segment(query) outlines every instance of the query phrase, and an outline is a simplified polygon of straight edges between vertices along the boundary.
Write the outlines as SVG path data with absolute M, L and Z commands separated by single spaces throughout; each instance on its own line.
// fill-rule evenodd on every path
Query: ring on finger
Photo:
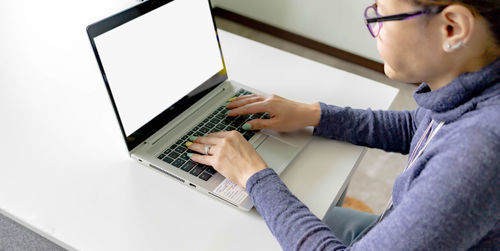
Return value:
M 208 144 L 204 145 L 204 153 L 205 155 L 209 155 L 210 150 L 212 146 L 211 144 Z

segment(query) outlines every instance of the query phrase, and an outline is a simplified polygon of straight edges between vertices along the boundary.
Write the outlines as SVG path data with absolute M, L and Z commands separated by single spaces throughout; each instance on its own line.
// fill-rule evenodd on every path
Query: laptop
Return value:
M 262 92 L 229 79 L 227 74 L 214 20 L 211 11 L 211 3 L 207 0 L 149 0 L 88 26 L 86 30 L 130 156 L 146 167 L 155 169 L 181 183 L 229 205 L 245 210 L 250 210 L 253 206 L 246 191 L 221 175 L 212 167 L 193 162 L 186 156 L 189 151 L 185 144 L 191 136 L 202 136 L 214 132 L 235 130 L 241 133 L 263 158 L 267 165 L 279 174 L 284 170 L 311 139 L 310 131 L 305 130 L 288 133 L 281 133 L 269 130 L 253 131 L 242 130 L 242 126 L 247 121 L 258 118 L 269 119 L 270 115 L 265 113 L 233 117 L 226 116 L 227 110 L 224 105 L 230 98 L 253 93 L 262 94 Z

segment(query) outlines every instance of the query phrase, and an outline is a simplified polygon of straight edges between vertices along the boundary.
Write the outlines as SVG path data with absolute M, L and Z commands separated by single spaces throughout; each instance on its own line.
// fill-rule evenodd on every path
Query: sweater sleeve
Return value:
M 283 250 L 323 250 L 327 247 L 334 249 L 344 249 L 345 247 L 333 234 L 329 228 L 318 218 L 297 198 L 292 194 L 273 169 L 267 168 L 251 176 L 247 182 L 246 187 L 247 191 L 250 196 L 257 211 L 261 214 L 269 228 L 280 244 Z
M 418 175 L 400 201 L 395 201 L 393 210 L 365 236 L 347 248 L 338 240 L 324 223 L 310 212 L 308 208 L 289 191 L 273 170 L 265 169 L 253 175 L 247 182 L 247 190 L 255 206 L 284 250 L 433 250 L 464 250 L 470 248 L 498 226 L 500 199 L 500 154 L 500 139 L 485 132 L 472 132 L 466 145 L 460 143 L 464 139 L 456 139 L 457 142 L 448 142 L 447 147 L 437 146 L 441 149 L 435 153 L 429 148 L 429 154 L 420 161 L 427 161 L 424 170 L 412 170 L 411 175 Z
M 320 102 L 321 112 L 321 116 L 319 124 L 314 131 L 314 135 L 332 139 L 346 141 L 358 145 L 381 149 L 386 151 L 395 152 L 406 154 L 409 152 L 411 140 L 413 136 L 416 126 L 415 117 L 415 111 L 373 111 L 370 109 L 353 109 L 349 107 L 341 107 L 325 104 Z

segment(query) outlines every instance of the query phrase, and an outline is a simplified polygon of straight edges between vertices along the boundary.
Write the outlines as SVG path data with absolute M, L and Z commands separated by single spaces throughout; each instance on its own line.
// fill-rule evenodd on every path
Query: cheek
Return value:
M 409 71 L 409 66 L 411 63 L 407 62 L 408 57 L 408 53 L 398 42 L 391 39 L 385 39 L 382 37 L 378 42 L 377 47 L 381 57 L 384 62 L 384 72 L 386 75 L 388 77 L 395 80 L 406 82 L 410 79 L 410 75 L 413 75 Z
M 389 68 L 393 69 L 393 66 L 399 64 L 396 62 L 400 60 L 399 56 L 398 58 L 399 52 L 399 48 L 397 39 L 395 39 L 382 30 L 377 38 L 377 48 L 380 56 L 384 63 L 386 69 L 390 66 Z M 388 74 L 387 70 L 385 74 Z
M 388 63 L 391 64 L 391 62 L 399 47 L 398 44 L 399 44 L 398 39 L 399 36 L 391 34 L 391 31 L 389 26 L 384 26 L 384 27 L 380 32 L 378 37 L 377 38 L 377 48 L 380 56 L 384 62 L 384 63 Z
M 386 49 L 384 41 L 379 35 L 377 38 L 377 48 L 379 55 L 384 62 L 386 61 L 385 59 Z
M 441 43 L 437 37 L 431 35 L 439 31 L 433 31 L 417 23 L 411 23 L 410 21 L 406 23 L 388 23 L 384 25 L 377 38 L 377 48 L 381 57 L 384 62 L 384 69 L 385 73 L 389 78 L 404 82 L 418 82 L 425 81 L 432 78 L 442 67 L 449 63 L 443 62 L 440 50 Z

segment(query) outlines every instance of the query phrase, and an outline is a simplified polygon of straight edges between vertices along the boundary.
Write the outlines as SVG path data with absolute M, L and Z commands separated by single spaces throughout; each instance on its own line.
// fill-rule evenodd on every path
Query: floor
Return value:
M 347 192 L 347 196 L 355 198 L 367 205 L 378 215 L 383 211 L 391 193 L 393 182 L 406 163 L 407 157 L 399 154 L 391 153 L 386 153 L 379 150 L 369 149 L 365 155 L 353 176 L 349 188 Z M 401 83 L 389 79 L 382 74 L 332 57 L 324 54 L 272 36 L 224 19 L 216 18 L 217 26 L 222 29 L 283 50 L 318 62 L 369 78 L 388 85 L 398 88 L 400 91 L 390 109 L 398 110 L 415 109 L 416 105 L 411 95 L 417 86 Z M 23 227 L 6 217 L 0 214 L 0 251 L 7 250 L 63 250 L 63 249 L 31 231 Z

